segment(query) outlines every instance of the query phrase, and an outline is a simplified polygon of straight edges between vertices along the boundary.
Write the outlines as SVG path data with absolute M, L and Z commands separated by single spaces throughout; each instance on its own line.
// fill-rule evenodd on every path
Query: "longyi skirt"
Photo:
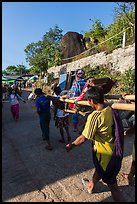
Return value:
M 69 116 L 68 115 L 64 117 L 56 117 L 55 122 L 55 126 L 58 128 L 66 127 L 69 126 Z

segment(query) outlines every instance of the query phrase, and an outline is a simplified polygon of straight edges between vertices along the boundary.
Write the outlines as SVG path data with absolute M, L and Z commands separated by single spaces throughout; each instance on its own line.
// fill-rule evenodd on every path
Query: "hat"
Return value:
M 34 92 L 36 95 L 41 95 L 46 93 L 43 93 L 41 88 L 36 88 Z
M 82 69 L 79 69 L 76 71 L 76 75 L 77 77 L 82 79 L 83 77 L 84 79 L 85 73 Z

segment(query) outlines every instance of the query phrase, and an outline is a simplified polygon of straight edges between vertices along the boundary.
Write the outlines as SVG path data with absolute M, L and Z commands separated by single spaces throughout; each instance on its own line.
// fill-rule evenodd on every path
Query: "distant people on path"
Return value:
M 51 141 L 50 143 L 50 138 L 49 133 L 50 135 L 50 129 L 49 127 L 51 118 L 50 107 L 50 101 L 48 97 L 44 95 L 46 94 L 44 93 L 43 93 L 41 88 L 36 88 L 34 91 L 34 92 L 37 96 L 36 98 L 35 105 L 37 109 L 37 112 L 39 116 L 40 122 L 40 127 L 42 131 L 42 137 L 44 141 L 45 139 L 48 145 L 46 147 L 47 150 L 52 150 Z
M 82 179 L 82 183 L 87 192 L 91 194 L 94 189 L 94 187 L 98 182 L 101 179 L 107 184 L 112 194 L 114 201 L 119 202 L 125 202 L 124 198 L 118 188 L 117 183 L 116 177 L 120 170 L 123 157 L 124 134 L 123 126 L 117 111 L 108 106 L 104 102 L 104 94 L 102 88 L 96 86 L 92 86 L 86 93 L 86 97 L 91 107 L 95 109 L 88 117 L 85 127 L 81 135 L 75 140 L 66 146 L 66 150 L 69 151 L 73 148 L 80 145 L 86 141 L 86 140 L 90 140 L 92 145 L 92 152 L 93 160 L 95 167 L 95 171 L 91 180 L 84 178 Z
M 34 100 L 34 96 L 35 97 L 33 92 L 31 92 L 28 97 L 28 100 Z
M 58 87 L 58 83 L 56 82 L 51 85 L 52 95 L 54 95 L 54 88 L 57 87 Z
M 64 130 L 65 129 L 67 136 L 68 143 L 70 140 L 71 142 L 71 137 L 69 133 L 69 113 L 65 113 L 65 111 L 61 109 L 54 107 L 55 108 L 54 117 L 55 121 L 55 125 L 58 129 L 59 127 L 61 138 L 59 141 L 59 142 L 64 143 L 65 143 Z M 62 89 L 58 86 L 54 88 L 54 93 L 58 96 L 56 97 L 60 97 L 61 90 Z
M 26 81 L 25 80 L 21 82 L 21 85 L 24 90 L 26 87 Z
M 14 89 L 13 84 L 9 84 L 8 87 L 8 99 L 10 95 L 13 89 Z
M 2 86 L 2 100 L 5 101 L 8 97 L 8 86 L 9 85 L 5 84 L 3 85 Z
M 16 94 L 17 92 L 19 96 L 22 96 L 22 89 L 20 84 L 18 83 L 17 82 L 14 88 L 16 92 Z
M 19 100 L 23 101 L 25 104 L 26 102 L 23 98 L 18 95 L 18 93 L 16 93 L 15 89 L 12 89 L 10 95 L 9 94 L 9 99 L 11 106 L 11 112 L 13 117 L 17 122 L 19 119 Z

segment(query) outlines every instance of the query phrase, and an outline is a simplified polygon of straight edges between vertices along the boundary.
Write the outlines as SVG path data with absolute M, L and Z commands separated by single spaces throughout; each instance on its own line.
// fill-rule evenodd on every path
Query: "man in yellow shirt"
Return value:
M 118 189 L 116 177 L 120 169 L 123 156 L 123 150 L 124 134 L 122 124 L 116 112 L 111 107 L 107 106 L 104 102 L 104 94 L 102 88 L 96 86 L 92 86 L 86 93 L 86 97 L 91 107 L 95 109 L 88 117 L 85 127 L 81 135 L 74 141 L 66 145 L 66 150 L 69 151 L 76 146 L 80 145 L 87 140 L 92 140 L 92 148 L 93 160 L 95 167 L 95 171 L 91 181 L 86 178 L 82 178 L 82 183 L 89 193 L 92 193 L 94 187 L 97 182 L 101 179 L 107 184 L 112 194 L 114 201 L 119 202 L 123 202 L 125 201 L 121 193 Z

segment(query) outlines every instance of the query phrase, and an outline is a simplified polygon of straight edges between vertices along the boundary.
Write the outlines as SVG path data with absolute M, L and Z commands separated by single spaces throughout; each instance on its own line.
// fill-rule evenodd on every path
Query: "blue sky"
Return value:
M 22 64 L 29 68 L 29 64 L 25 60 L 26 56 L 24 50 L 29 43 L 36 42 L 39 40 L 42 40 L 43 35 L 56 25 L 63 30 L 63 35 L 70 31 L 77 32 L 83 34 L 91 28 L 91 22 L 89 19 L 95 20 L 99 18 L 104 26 L 109 26 L 113 22 L 114 16 L 114 6 L 117 5 L 113 2 L 2 2 L 2 69 L 4 69 L 8 66 L 13 65 L 17 65 Z

